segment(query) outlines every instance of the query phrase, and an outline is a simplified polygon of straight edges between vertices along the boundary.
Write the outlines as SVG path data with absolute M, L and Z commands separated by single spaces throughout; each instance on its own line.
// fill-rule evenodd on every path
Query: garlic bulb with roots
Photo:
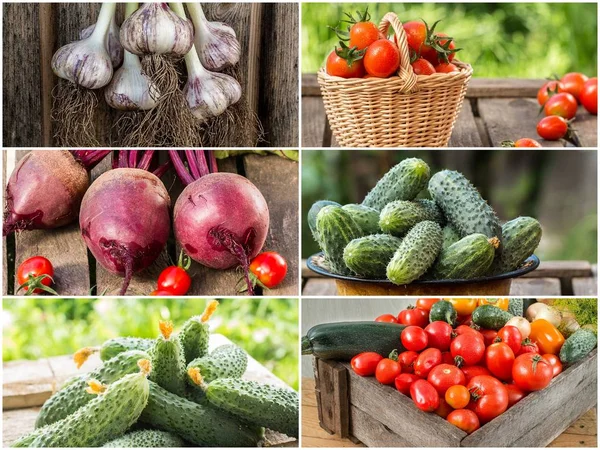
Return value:
M 110 27 L 105 40 L 105 46 L 111 58 L 113 68 L 117 68 L 123 63 L 124 51 L 119 39 L 119 26 L 117 25 L 115 16 L 113 15 L 110 25 Z M 80 39 L 85 39 L 90 37 L 95 28 L 95 23 L 80 31 Z
M 156 106 L 159 93 L 156 87 L 142 71 L 142 66 L 138 56 L 126 51 L 125 52 L 123 66 L 116 71 L 111 81 L 105 90 L 105 99 L 108 105 L 117 110 L 130 111 L 135 111 L 148 110 Z
M 187 3 L 189 14 L 194 26 L 195 34 L 194 43 L 200 60 L 202 64 L 206 69 L 214 71 L 220 71 L 234 65 L 240 60 L 241 48 L 235 32 L 230 26 L 220 22 L 208 21 L 199 3 Z
M 53 56 L 51 63 L 52 70 L 59 77 L 67 80 L 79 86 L 89 89 L 97 89 L 107 85 L 111 80 L 113 73 L 113 68 L 111 58 L 105 47 L 105 42 L 112 18 L 116 9 L 116 3 L 103 3 L 95 29 L 88 38 L 70 43 L 58 49 Z
M 205 122 L 212 118 L 224 113 L 227 108 L 240 100 L 242 93 L 241 86 L 235 78 L 225 74 L 209 71 L 203 67 L 194 46 L 192 48 L 185 57 L 186 64 L 188 75 L 188 80 L 184 88 L 184 94 L 191 110 L 194 116 L 201 121 Z

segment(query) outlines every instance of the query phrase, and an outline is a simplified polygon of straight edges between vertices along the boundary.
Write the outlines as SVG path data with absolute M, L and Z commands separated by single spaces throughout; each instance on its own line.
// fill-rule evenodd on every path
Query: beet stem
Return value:
M 206 158 L 203 150 L 197 150 L 195 151 L 196 155 L 196 158 L 199 164 L 200 177 L 201 177 L 210 173 L 210 171 L 208 167 Z
M 146 150 L 143 155 L 138 165 L 137 164 L 137 168 L 144 170 L 148 170 L 151 164 L 153 156 L 154 156 L 155 150 Z
M 187 186 L 195 181 L 195 180 L 190 174 L 187 170 L 177 150 L 168 150 L 170 158 L 174 166 L 176 172 L 182 183 Z
M 195 152 L 192 150 L 186 150 L 185 153 L 188 164 L 189 169 L 191 173 L 195 180 L 199 179 L 201 176 L 197 161 Z
M 119 162 L 118 167 L 121 168 L 128 168 L 128 151 L 124 150 L 120 150 L 119 153 Z
M 211 236 L 218 240 L 221 245 L 228 249 L 230 253 L 236 257 L 240 263 L 244 272 L 244 277 L 246 281 L 248 294 L 252 296 L 254 295 L 254 287 L 249 275 L 249 268 L 250 262 L 247 250 L 245 249 L 243 245 L 236 241 L 234 236 L 230 231 L 223 229 L 214 229 L 210 231 Z
M 82 164 L 87 171 L 91 170 L 111 152 L 110 150 L 70 150 L 70 152 L 79 163 Z
M 137 164 L 138 150 L 130 150 L 129 153 L 129 167 L 133 168 L 137 167 Z
M 167 172 L 171 165 L 171 160 L 167 161 L 161 165 L 155 170 L 152 173 L 159 178 L 160 178 Z
M 216 157 L 214 151 L 210 150 L 206 150 L 207 156 L 208 154 L 208 159 L 210 167 L 210 172 L 213 173 L 217 173 L 218 169 Z

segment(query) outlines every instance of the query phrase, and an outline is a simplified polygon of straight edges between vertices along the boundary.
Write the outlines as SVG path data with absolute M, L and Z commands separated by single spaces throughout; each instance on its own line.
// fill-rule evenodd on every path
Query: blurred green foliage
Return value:
M 589 76 L 597 75 L 597 3 L 368 3 L 303 3 L 302 8 L 302 73 L 316 72 L 339 40 L 328 26 L 335 27 L 345 12 L 363 11 L 368 6 L 371 18 L 377 25 L 387 12 L 395 12 L 401 21 L 424 19 L 430 25 L 442 18 L 435 30 L 454 37 L 460 50 L 457 58 L 473 65 L 475 77 L 506 77 L 543 78 L 572 71 L 584 72 Z
M 31 359 L 70 354 L 82 347 L 99 345 L 109 338 L 120 336 L 156 337 L 158 333 L 158 321 L 168 319 L 173 321 L 177 330 L 189 318 L 202 313 L 208 300 L 196 298 L 182 299 L 152 298 L 134 299 L 130 298 L 118 299 L 99 298 L 94 299 L 28 298 L 11 299 L 5 298 L 3 302 L 3 360 Z M 211 332 L 223 334 L 243 348 L 253 357 L 296 390 L 299 386 L 298 379 L 298 301 L 293 299 L 253 298 L 249 299 L 219 299 L 220 305 L 210 320 Z

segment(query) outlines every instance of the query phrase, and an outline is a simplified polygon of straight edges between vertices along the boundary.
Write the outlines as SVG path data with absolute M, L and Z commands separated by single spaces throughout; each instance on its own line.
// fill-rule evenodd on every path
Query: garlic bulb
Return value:
M 116 71 L 110 83 L 105 90 L 105 98 L 108 105 L 115 109 L 129 111 L 149 110 L 156 106 L 156 100 L 159 96 L 156 86 L 152 84 L 148 77 L 142 73 L 142 67 L 138 56 L 126 51 L 125 52 L 123 66 Z
M 241 48 L 235 32 L 230 26 L 220 22 L 208 21 L 199 3 L 187 3 L 189 13 L 194 26 L 195 34 L 194 43 L 199 57 L 202 64 L 206 69 L 214 71 L 220 71 L 226 68 L 234 65 L 240 60 Z
M 221 114 L 230 106 L 240 100 L 242 92 L 241 87 L 237 80 L 231 76 L 206 70 L 202 65 L 194 46 L 192 48 L 185 57 L 186 64 L 188 75 L 188 80 L 184 88 L 183 93 L 194 116 L 203 122 L 211 118 Z
M 119 26 L 117 25 L 115 16 L 113 15 L 105 42 L 105 46 L 110 56 L 112 62 L 113 68 L 119 67 L 123 62 L 124 54 L 124 50 L 119 40 Z M 85 39 L 90 37 L 95 28 L 95 23 L 80 31 L 80 39 Z
M 124 48 L 134 54 L 140 56 L 150 54 L 156 54 L 183 57 L 189 50 L 193 44 L 193 27 L 190 21 L 184 17 L 180 17 L 171 10 L 166 3 L 144 3 L 141 7 L 123 22 L 120 31 L 120 41 Z
M 111 19 L 114 15 L 116 8 L 116 3 L 103 3 L 95 29 L 88 38 L 70 43 L 58 49 L 53 56 L 51 64 L 52 70 L 57 76 L 89 89 L 97 89 L 109 84 L 113 74 L 113 68 L 110 56 L 105 47 L 105 41 L 110 25 Z

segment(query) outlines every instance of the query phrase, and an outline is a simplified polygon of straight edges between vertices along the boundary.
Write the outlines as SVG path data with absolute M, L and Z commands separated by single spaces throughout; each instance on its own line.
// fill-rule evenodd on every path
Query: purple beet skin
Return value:
M 80 214 L 80 227 L 84 241 L 98 262 L 109 271 L 125 277 L 121 295 L 125 293 L 133 274 L 151 265 L 165 247 L 170 231 L 170 198 L 161 180 L 150 172 L 141 169 L 119 168 L 106 172 L 94 181 L 83 198 Z

